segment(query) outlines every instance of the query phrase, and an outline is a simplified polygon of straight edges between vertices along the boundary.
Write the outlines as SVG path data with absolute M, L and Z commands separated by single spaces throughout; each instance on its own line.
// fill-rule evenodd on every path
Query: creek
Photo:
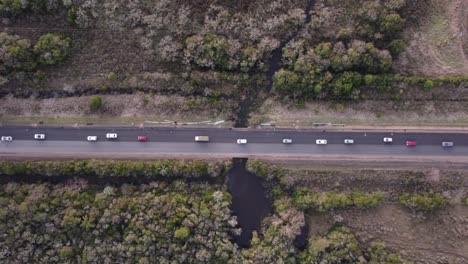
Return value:
M 272 51 L 270 59 L 268 61 L 268 69 L 266 72 L 266 92 L 272 92 L 273 88 L 273 78 L 275 73 L 281 68 L 281 64 L 283 53 L 283 48 L 291 41 L 296 38 L 305 26 L 310 23 L 311 17 L 311 12 L 315 4 L 315 0 L 308 0 L 304 11 L 305 13 L 305 18 L 303 23 L 283 41 L 280 44 L 276 49 Z M 235 127 L 248 127 L 249 113 L 255 108 L 255 104 L 258 103 L 258 95 L 261 89 L 265 89 L 265 86 L 259 85 L 255 85 L 251 89 L 247 89 L 243 100 L 240 101 L 237 113 L 235 119 Z

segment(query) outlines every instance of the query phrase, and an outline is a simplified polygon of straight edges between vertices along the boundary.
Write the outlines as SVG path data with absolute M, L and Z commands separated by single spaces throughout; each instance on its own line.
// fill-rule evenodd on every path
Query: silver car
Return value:
M 282 143 L 287 144 L 292 144 L 292 139 L 284 139 L 283 138 Z
M 354 144 L 354 139 L 345 139 L 344 142 L 344 144 Z
M 442 147 L 453 147 L 454 146 L 454 142 L 442 142 Z

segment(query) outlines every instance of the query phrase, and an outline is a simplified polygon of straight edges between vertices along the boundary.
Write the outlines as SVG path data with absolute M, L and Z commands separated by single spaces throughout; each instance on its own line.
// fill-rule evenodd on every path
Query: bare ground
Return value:
M 398 205 L 386 204 L 377 208 L 368 210 L 347 210 L 329 214 L 309 215 L 309 222 L 311 229 L 311 235 L 322 234 L 336 223 L 344 224 L 352 229 L 361 241 L 368 243 L 377 240 L 384 241 L 388 248 L 417 263 L 468 263 L 468 207 L 461 205 L 454 206 L 425 217 L 415 215 Z
M 310 232 L 312 236 L 325 234 L 334 224 L 343 224 L 351 228 L 363 243 L 369 243 L 376 240 L 382 240 L 392 250 L 417 263 L 468 263 L 468 206 L 462 205 L 449 206 L 439 211 L 425 215 L 409 211 L 395 202 L 399 194 L 403 192 L 422 191 L 434 191 L 440 193 L 459 205 L 461 197 L 468 197 L 468 171 L 443 168 L 434 165 L 424 169 L 407 168 L 403 169 L 351 168 L 346 169 L 333 167 L 291 170 L 286 177 L 289 183 L 294 186 L 306 187 L 318 192 L 325 191 L 362 191 L 367 192 L 382 191 L 387 198 L 387 202 L 377 208 L 365 210 L 359 209 L 340 210 L 325 214 L 314 212 L 309 214 Z
M 399 73 L 429 76 L 455 75 L 468 76 L 468 1 L 464 0 L 429 0 L 425 5 L 429 10 L 426 15 L 421 17 L 420 23 L 411 26 L 406 30 L 404 38 L 408 44 L 406 51 L 402 53 L 394 65 L 394 69 Z

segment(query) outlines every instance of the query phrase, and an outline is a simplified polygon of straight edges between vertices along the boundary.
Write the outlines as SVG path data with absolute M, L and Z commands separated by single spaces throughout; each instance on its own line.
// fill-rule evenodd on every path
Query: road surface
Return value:
M 168 127 L 146 128 L 49 127 L 0 126 L 0 136 L 13 136 L 13 142 L 0 144 L 0 155 L 46 153 L 50 155 L 69 154 L 124 154 L 128 155 L 135 154 L 174 154 L 211 155 L 229 155 L 237 157 L 256 155 L 257 156 L 313 156 L 340 155 L 355 156 L 374 155 L 394 157 L 401 156 L 424 157 L 468 157 L 468 133 L 420 133 L 364 132 L 328 131 L 321 129 L 305 130 L 249 129 L 209 128 L 172 128 Z M 194 136 L 210 136 L 210 143 L 200 143 L 194 142 Z M 454 142 L 455 146 L 451 148 L 444 148 L 440 146 L 442 141 L 449 141 Z M 105 138 L 106 133 L 118 133 L 118 139 L 110 141 Z M 46 134 L 46 140 L 40 141 L 32 139 L 36 133 Z M 328 140 L 328 145 L 315 145 L 316 139 L 324 139 Z M 418 142 L 416 147 L 407 147 L 404 142 L 411 140 Z M 248 140 L 248 144 L 242 145 L 236 144 L 236 139 L 244 138 Z M 137 142 L 137 136 L 144 135 L 148 137 L 148 142 Z M 98 136 L 98 142 L 86 142 L 87 136 Z M 383 143 L 383 137 L 393 137 L 393 144 L 388 144 Z M 355 145 L 347 145 L 343 144 L 344 139 L 354 139 Z M 284 138 L 293 139 L 293 144 L 281 144 Z

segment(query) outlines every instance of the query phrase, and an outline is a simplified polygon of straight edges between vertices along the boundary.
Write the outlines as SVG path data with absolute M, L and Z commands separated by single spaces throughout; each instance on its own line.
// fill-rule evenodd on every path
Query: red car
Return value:
M 406 146 L 416 146 L 416 142 L 414 141 L 407 141 L 406 144 Z
M 147 136 L 138 136 L 138 141 L 147 141 Z

